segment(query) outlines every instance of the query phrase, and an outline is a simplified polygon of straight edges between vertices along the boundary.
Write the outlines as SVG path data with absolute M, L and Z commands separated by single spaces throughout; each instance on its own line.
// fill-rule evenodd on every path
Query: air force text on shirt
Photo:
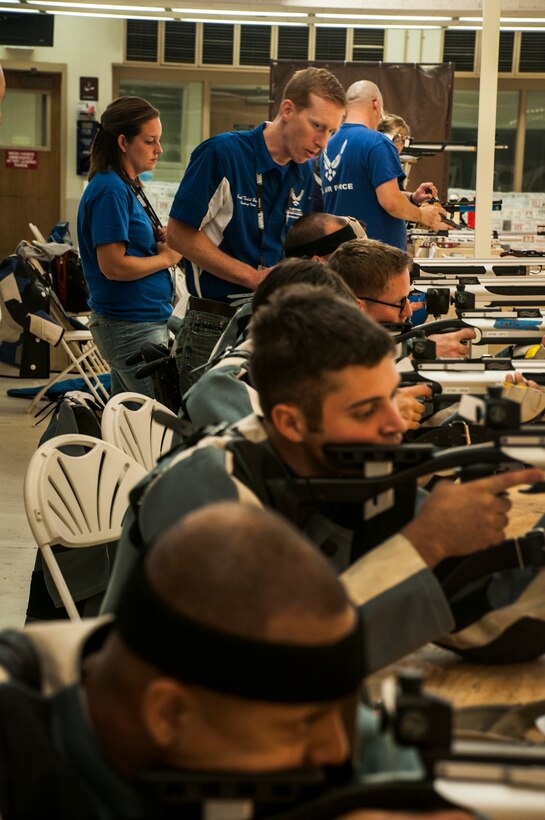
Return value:
M 353 183 L 336 183 L 338 184 L 328 185 L 323 189 L 324 193 L 329 193 L 333 191 L 344 190 L 353 190 L 354 188 Z

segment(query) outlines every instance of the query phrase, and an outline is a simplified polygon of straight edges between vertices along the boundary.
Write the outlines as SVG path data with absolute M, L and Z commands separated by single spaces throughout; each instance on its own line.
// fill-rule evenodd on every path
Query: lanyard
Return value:
M 259 243 L 259 264 L 258 269 L 262 269 L 265 267 L 264 262 L 264 255 L 265 247 L 264 243 L 265 227 L 265 220 L 263 204 L 263 174 L 257 171 L 256 176 L 256 182 L 257 216 Z M 290 202 L 294 195 L 293 188 L 290 188 L 284 208 L 285 214 L 285 221 L 287 225 L 290 209 Z
M 263 204 L 263 177 L 262 173 L 256 173 L 257 208 L 258 233 L 259 239 L 259 264 L 258 269 L 264 269 L 264 238 L 265 224 Z
M 162 224 L 159 218 L 145 194 L 141 185 L 135 180 L 129 180 L 128 183 L 136 198 L 146 213 L 150 220 L 155 231 L 156 230 L 161 228 Z
M 144 210 L 151 221 L 154 232 L 162 228 L 162 224 L 160 219 L 153 208 L 146 195 L 140 183 L 135 180 L 129 180 L 128 183 L 136 198 Z M 171 275 L 173 279 L 173 286 L 175 289 L 176 265 L 172 265 L 170 269 Z

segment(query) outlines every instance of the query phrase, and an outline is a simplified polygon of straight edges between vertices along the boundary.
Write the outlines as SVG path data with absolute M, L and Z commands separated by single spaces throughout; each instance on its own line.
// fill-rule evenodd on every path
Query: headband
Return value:
M 308 242 L 288 248 L 286 255 L 292 257 L 300 257 L 325 256 L 331 254 L 343 243 L 350 240 L 361 238 L 366 238 L 366 232 L 357 220 L 351 217 L 346 217 L 349 221 L 347 225 L 330 234 Z
M 318 645 L 286 644 L 239 637 L 197 622 L 173 609 L 161 599 L 151 586 L 145 572 L 143 558 L 139 558 L 123 591 L 117 607 L 116 624 L 119 634 L 133 652 L 165 673 L 184 682 L 197 684 L 221 693 L 248 699 L 282 703 L 308 703 L 336 700 L 356 691 L 365 674 L 363 628 L 359 612 L 353 631 L 337 642 Z

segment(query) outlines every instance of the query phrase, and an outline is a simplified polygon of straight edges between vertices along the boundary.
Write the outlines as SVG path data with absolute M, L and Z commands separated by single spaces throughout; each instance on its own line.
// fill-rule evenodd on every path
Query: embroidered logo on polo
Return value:
M 289 203 L 286 212 L 286 218 L 299 218 L 302 214 L 302 209 L 301 205 L 305 192 L 305 188 L 301 189 L 300 193 L 296 194 L 292 188 L 289 195 Z
M 301 202 L 305 193 L 305 189 L 303 188 L 300 193 L 296 195 L 292 188 L 290 192 L 291 202 L 291 207 L 296 209 L 301 207 Z
M 257 198 L 254 196 L 249 196 L 241 194 L 237 194 L 237 199 L 240 205 L 248 207 L 256 208 L 258 203 L 257 202 Z
M 333 160 L 330 160 L 327 154 L 327 150 L 324 150 L 323 154 L 324 168 L 324 174 L 327 180 L 330 182 L 334 179 L 343 153 L 347 143 L 347 139 L 346 138 L 339 152 L 334 158 Z

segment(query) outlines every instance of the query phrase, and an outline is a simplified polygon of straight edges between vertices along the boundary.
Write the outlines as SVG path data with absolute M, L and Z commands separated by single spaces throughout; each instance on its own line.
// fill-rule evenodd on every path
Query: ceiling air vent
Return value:
M 171 63 L 187 63 L 194 64 L 196 52 L 195 40 L 196 36 L 196 23 L 177 21 L 167 21 L 165 25 L 164 61 Z
M 158 21 L 127 20 L 126 51 L 126 61 L 153 62 L 158 62 Z
M 344 61 L 346 58 L 346 29 L 329 27 L 320 27 L 316 29 L 316 37 L 315 60 L 340 60 Z
M 452 31 L 446 30 L 444 36 L 443 62 L 451 62 L 455 64 L 455 71 L 474 72 L 475 54 L 476 31 Z
M 234 24 L 225 24 L 203 23 L 203 64 L 226 65 L 233 65 Z
M 519 68 L 519 72 L 538 73 L 545 72 L 545 34 L 540 32 L 521 32 L 521 42 Z
M 266 25 L 241 25 L 240 30 L 240 55 L 239 59 L 240 65 L 250 66 L 265 65 L 269 65 L 270 61 L 271 37 L 271 27 Z
M 301 60 L 308 60 L 309 28 L 306 26 L 278 26 L 278 59 Z
M 514 39 L 515 32 L 506 31 L 504 32 L 500 32 L 498 65 L 498 72 L 511 73 L 513 69 L 512 66 L 513 61 Z
M 352 60 L 356 61 L 379 62 L 383 60 L 384 52 L 384 29 L 360 29 L 354 29 L 354 34 Z

